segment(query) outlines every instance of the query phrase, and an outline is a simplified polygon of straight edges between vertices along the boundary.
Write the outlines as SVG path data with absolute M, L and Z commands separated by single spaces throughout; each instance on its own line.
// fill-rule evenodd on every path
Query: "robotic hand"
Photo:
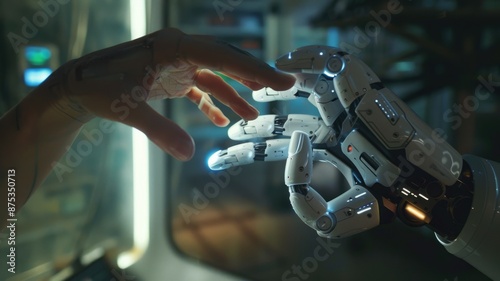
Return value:
M 434 231 L 438 240 L 451 253 L 467 261 L 491 278 L 500 278 L 500 243 L 497 238 L 500 233 L 500 192 L 497 177 L 500 170 L 500 164 L 473 156 L 462 156 L 442 138 L 438 132 L 430 128 L 405 104 L 393 93 L 383 85 L 375 73 L 359 59 L 336 48 L 325 46 L 306 46 L 282 56 L 276 62 L 277 69 L 294 74 L 297 79 L 295 86 L 287 91 L 275 91 L 268 87 L 253 93 L 254 99 L 261 102 L 306 98 L 318 109 L 320 117 L 296 114 L 285 116 L 265 115 L 251 121 L 242 120 L 231 127 L 228 132 L 230 139 L 241 140 L 287 136 L 291 139 L 270 139 L 260 143 L 243 143 L 215 153 L 209 160 L 210 169 L 217 170 L 262 161 L 286 160 L 285 183 L 289 188 L 291 205 L 298 216 L 321 236 L 329 238 L 343 238 L 391 221 L 395 216 L 410 226 L 426 225 Z M 337 168 L 347 180 L 351 188 L 341 195 L 328 202 L 310 186 L 313 161 L 328 162 Z

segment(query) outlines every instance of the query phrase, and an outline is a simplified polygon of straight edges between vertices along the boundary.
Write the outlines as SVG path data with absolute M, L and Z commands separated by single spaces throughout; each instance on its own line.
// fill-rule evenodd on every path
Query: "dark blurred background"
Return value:
M 336 46 L 360 57 L 378 74 L 382 81 L 432 127 L 440 129 L 461 154 L 472 154 L 500 162 L 499 96 L 497 92 L 500 85 L 500 1 L 456 1 L 365 1 L 361 0 L 319 1 L 293 0 L 289 1 L 239 0 L 176 0 L 170 1 L 147 1 L 147 15 L 160 14 L 158 23 L 147 22 L 149 31 L 168 26 L 177 27 L 187 33 L 214 35 L 239 47 L 272 64 L 278 56 L 300 46 L 315 44 Z M 489 280 L 484 275 L 463 261 L 449 254 L 436 240 L 433 233 L 425 228 L 412 228 L 397 221 L 349 238 L 337 240 L 326 260 L 314 260 L 314 251 L 326 243 L 317 239 L 316 233 L 301 222 L 291 208 L 283 178 L 284 163 L 260 163 L 222 172 L 211 172 L 207 166 L 208 157 L 214 152 L 237 143 L 227 138 L 227 129 L 214 127 L 188 100 L 169 100 L 158 103 L 163 113 L 188 130 L 196 140 L 197 150 L 193 160 L 182 164 L 165 155 L 161 172 L 166 179 L 150 189 L 153 195 L 159 189 L 166 189 L 165 204 L 151 208 L 166 215 L 162 234 L 172 251 L 184 261 L 230 274 L 235 280 Z M 115 123 L 113 129 L 83 162 L 62 175 L 53 173 L 18 216 L 18 274 L 13 277 L 2 270 L 0 280 L 50 280 L 51 276 L 69 266 L 77 257 L 97 249 L 104 251 L 112 262 L 118 263 L 118 254 L 134 247 L 133 201 L 131 139 L 130 128 Z M 59 1 L 59 12 L 49 15 L 46 22 L 36 14 L 44 10 L 38 0 L 1 1 L 0 20 L 0 113 L 12 107 L 34 87 L 46 69 L 53 69 L 68 60 L 130 39 L 131 11 L 127 1 L 113 0 Z M 313 186 L 329 200 L 347 188 L 341 175 L 330 165 L 316 164 Z M 318 113 L 305 99 L 291 102 L 253 103 L 263 114 Z M 246 98 L 251 99 L 251 91 L 225 77 Z M 38 24 L 33 36 L 25 29 L 26 21 Z M 85 127 L 90 131 L 99 127 L 101 120 L 94 120 Z M 2 239 L 0 246 L 2 264 L 6 245 Z M 224 110 L 234 123 L 238 120 L 237 115 Z M 193 280 L 218 280 L 200 277 Z M 151 179 L 159 175 L 150 171 Z

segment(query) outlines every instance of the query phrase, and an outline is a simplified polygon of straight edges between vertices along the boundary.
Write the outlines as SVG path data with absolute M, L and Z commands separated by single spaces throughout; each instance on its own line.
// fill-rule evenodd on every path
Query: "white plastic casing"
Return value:
M 268 102 L 282 100 L 290 100 L 298 98 L 295 95 L 298 90 L 295 86 L 287 90 L 281 91 L 276 91 L 268 87 L 267 87 L 252 92 L 253 98 L 253 99 L 259 102 Z
M 309 184 L 311 180 L 313 164 L 312 161 L 312 147 L 307 134 L 299 131 L 295 131 L 292 135 L 290 142 L 288 154 L 288 158 L 286 163 L 284 177 L 285 184 L 288 186 L 292 185 L 305 184 Z
M 247 140 L 253 138 L 264 138 L 276 136 L 279 134 L 274 133 L 276 129 L 275 120 L 278 116 L 276 115 L 262 115 L 255 119 L 248 121 L 240 121 L 231 126 L 228 131 L 228 136 L 234 140 Z M 316 116 L 301 114 L 289 114 L 283 125 L 283 130 L 282 135 L 289 136 L 295 131 L 302 131 L 311 136 L 320 126 L 320 122 Z
M 257 138 L 274 136 L 273 132 L 274 130 L 274 121 L 277 115 L 261 115 L 257 119 L 248 121 L 241 121 L 236 123 L 230 127 L 228 131 L 228 135 L 231 139 L 236 140 L 246 140 L 252 138 Z

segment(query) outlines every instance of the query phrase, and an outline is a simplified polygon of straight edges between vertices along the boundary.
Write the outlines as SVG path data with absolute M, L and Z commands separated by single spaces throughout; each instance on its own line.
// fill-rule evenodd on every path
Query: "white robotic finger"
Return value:
M 227 169 L 234 166 L 238 166 L 253 163 L 255 155 L 254 143 L 244 143 L 230 147 L 226 150 L 220 150 L 216 152 L 209 158 L 208 163 L 210 169 L 215 170 L 220 170 Z
M 290 199 L 293 208 L 297 215 L 308 225 L 317 231 L 320 236 L 331 238 L 342 238 L 367 230 L 380 224 L 379 205 L 377 199 L 365 188 L 359 185 L 353 186 L 343 194 L 327 203 L 324 198 L 313 189 L 309 185 L 312 175 L 313 156 L 318 155 L 319 157 L 322 153 L 313 151 L 311 142 L 306 134 L 301 132 L 294 132 L 290 141 L 289 153 L 285 169 L 285 183 L 289 187 Z M 329 159 L 335 162 L 338 166 L 343 167 L 344 165 L 336 159 Z M 324 156 L 322 160 L 328 159 Z
M 248 142 L 230 147 L 225 150 L 220 150 L 211 155 L 208 161 L 208 165 L 211 170 L 223 170 L 231 167 L 244 165 L 253 163 L 256 161 L 276 161 L 285 160 L 287 156 L 287 152 L 290 139 L 272 139 L 265 142 L 257 143 Z
M 301 97 L 307 98 L 310 94 L 305 92 L 299 91 L 295 86 L 289 89 L 284 91 L 276 91 L 268 87 L 252 92 L 253 99 L 259 102 L 268 102 L 282 100 L 292 100 Z
M 346 54 L 339 49 L 325 46 L 309 46 L 297 49 L 279 58 L 276 62 L 276 66 L 281 70 L 289 72 L 296 73 L 296 87 L 302 90 L 313 94 L 308 100 L 319 110 L 320 114 L 326 125 L 331 126 L 344 111 L 344 107 L 335 90 L 333 79 L 346 69 L 346 60 L 342 56 Z
M 281 161 L 286 159 L 288 154 L 287 152 L 289 147 L 290 139 L 271 139 L 261 143 L 256 143 L 254 147 L 255 149 L 255 160 L 260 161 L 267 161 L 265 162 L 274 161 Z
M 316 46 L 308 46 L 299 48 L 282 56 L 276 60 L 276 67 L 283 71 L 294 73 L 300 73 L 323 74 L 325 67 L 325 63 L 330 57 L 336 53 L 341 52 L 341 50 L 333 47 L 314 45 Z
M 292 135 L 289 146 L 288 152 L 288 156 L 285 168 L 285 184 L 288 186 L 309 184 L 311 180 L 313 161 L 313 154 L 312 145 L 307 134 L 299 131 L 295 131 Z
M 287 116 L 267 115 L 259 116 L 257 119 L 248 121 L 242 120 L 229 128 L 228 135 L 232 140 L 246 140 L 254 138 L 265 138 L 279 136 L 279 135 L 290 136 L 292 132 L 297 130 L 305 132 L 310 135 L 314 134 L 320 127 L 322 123 L 318 117 L 309 115 L 299 114 L 291 114 Z
M 237 140 L 246 140 L 254 138 L 273 137 L 277 135 L 275 132 L 275 120 L 277 117 L 277 115 L 262 115 L 257 118 L 249 121 L 243 120 L 240 121 L 231 126 L 228 130 L 228 135 L 230 139 Z
M 323 229 L 329 230 L 335 226 L 334 222 L 331 218 L 327 211 L 327 204 L 324 198 L 311 187 L 309 185 L 312 176 L 313 156 L 312 145 L 307 134 L 297 131 L 294 132 L 290 141 L 289 152 L 285 169 L 285 183 L 289 188 L 291 205 L 299 218 L 312 228 L 318 230 L 318 226 Z

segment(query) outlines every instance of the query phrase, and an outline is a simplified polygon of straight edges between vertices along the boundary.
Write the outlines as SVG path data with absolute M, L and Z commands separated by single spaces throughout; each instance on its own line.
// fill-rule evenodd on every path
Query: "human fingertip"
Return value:
M 255 107 L 252 106 L 251 105 L 250 110 L 244 119 L 249 120 L 253 120 L 257 118 L 258 117 L 260 113 Z
M 212 117 L 212 121 L 216 126 L 221 127 L 226 127 L 230 122 L 230 121 L 227 117 L 223 115 L 224 116 L 216 116 Z
M 212 123 L 219 127 L 224 127 L 228 125 L 230 121 L 225 115 L 218 107 L 212 106 L 206 111 L 204 111 L 207 117 L 210 119 Z
M 258 109 L 254 108 L 255 112 L 254 110 L 255 116 L 256 119 L 260 114 L 260 111 Z
M 258 116 L 259 112 L 259 111 L 245 100 L 241 98 L 236 102 L 233 103 L 229 105 L 231 109 L 241 117 L 244 119 L 248 119 L 250 120 L 254 119 Z

